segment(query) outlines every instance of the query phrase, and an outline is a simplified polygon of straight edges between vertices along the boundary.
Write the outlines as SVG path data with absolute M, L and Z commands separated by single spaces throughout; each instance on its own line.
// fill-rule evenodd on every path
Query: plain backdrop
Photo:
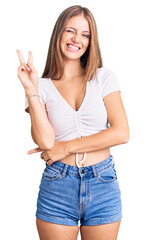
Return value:
M 19 62 L 16 50 L 19 48 L 27 62 L 28 56 L 28 51 L 31 50 L 33 54 L 34 64 L 40 76 L 44 70 L 50 39 L 54 25 L 58 17 L 63 10 L 68 7 L 77 4 L 89 8 L 95 18 L 97 25 L 100 47 L 104 66 L 109 68 L 114 71 L 118 78 L 121 88 L 121 95 L 128 119 L 130 130 L 130 141 L 126 144 L 115 146 L 110 149 L 114 157 L 121 191 L 123 210 L 123 217 L 119 231 L 118 240 L 141 239 L 146 239 L 145 225 L 146 205 L 145 183 L 146 161 L 145 147 L 146 123 L 145 105 L 146 101 L 145 92 L 146 70 L 145 66 L 146 46 L 145 48 L 146 38 L 145 25 L 146 19 L 144 1 L 109 0 L 95 1 L 77 1 L 73 0 L 63 1 L 50 1 L 44 0 L 40 1 L 32 0 L 18 1 L 15 0 L 2 2 L 0 7 L 1 41 L 0 47 L 1 85 L 0 98 L 1 121 L 0 128 L 1 139 L 0 196 L 0 239 L 31 240 L 39 240 L 35 220 L 36 204 L 40 181 L 46 163 L 40 157 L 40 153 L 27 155 L 27 151 L 38 146 L 33 141 L 31 137 L 30 128 L 31 127 L 29 114 L 24 111 L 25 101 L 25 96 L 23 87 L 17 76 L 17 69 Z M 81 239 L 80 232 L 77 240 Z

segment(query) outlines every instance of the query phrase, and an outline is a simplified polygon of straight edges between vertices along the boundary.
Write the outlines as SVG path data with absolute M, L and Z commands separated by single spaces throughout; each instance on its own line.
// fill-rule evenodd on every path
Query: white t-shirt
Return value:
M 117 78 L 115 74 L 111 70 L 103 67 L 97 69 L 96 77 L 90 81 L 87 82 L 86 89 L 86 93 L 80 108 L 76 111 L 72 108 L 62 96 L 57 89 L 53 83 L 50 78 L 39 78 L 39 83 L 38 90 L 39 88 L 40 101 L 44 103 L 47 111 L 48 118 L 54 130 L 55 134 L 55 141 L 65 141 L 77 138 L 82 136 L 86 136 L 94 134 L 99 132 L 107 128 L 108 128 L 107 113 L 104 103 L 104 97 L 112 92 L 117 91 L 117 90 L 121 91 L 119 83 Z M 29 105 L 28 104 L 27 97 L 25 97 L 25 112 Z
M 57 89 L 53 83 L 50 78 L 39 78 L 39 83 L 38 88 L 40 97 L 40 101 L 44 103 L 45 105 L 48 118 L 54 130 L 55 134 L 55 141 L 66 141 L 84 136 L 95 134 L 109 127 L 107 119 L 107 112 L 104 103 L 104 97 L 112 92 L 117 91 L 121 91 L 119 83 L 117 78 L 114 72 L 109 69 L 105 67 L 97 68 L 96 77 L 91 80 L 87 82 L 85 96 L 82 103 L 80 107 L 76 112 L 62 96 Z M 27 113 L 28 103 L 27 98 L 25 96 L 25 110 Z

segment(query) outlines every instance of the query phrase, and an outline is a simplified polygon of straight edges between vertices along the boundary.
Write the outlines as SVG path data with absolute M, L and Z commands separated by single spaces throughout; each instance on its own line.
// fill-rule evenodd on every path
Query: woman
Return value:
M 80 231 L 82 240 L 97 239 L 116 240 L 122 216 L 121 195 L 113 155 L 110 154 L 110 147 L 129 142 L 129 131 L 127 119 L 120 93 L 120 87 L 115 74 L 109 69 L 102 66 L 102 60 L 98 40 L 96 24 L 93 16 L 89 9 L 76 5 L 64 10 L 60 15 L 55 25 L 50 42 L 46 64 L 42 77 L 38 79 L 38 74 L 33 65 L 32 53 L 30 50 L 27 65 L 19 49 L 17 52 L 20 62 L 18 69 L 18 76 L 25 90 L 26 100 L 25 111 L 30 113 L 31 119 L 31 132 L 33 140 L 40 147 L 29 151 L 29 153 L 42 152 L 41 157 L 46 163 L 42 176 L 37 202 L 36 221 L 38 232 L 41 240 L 59 239 L 63 240 L 68 239 L 73 240 L 77 239 L 79 229 L 78 222 L 80 219 L 81 223 Z

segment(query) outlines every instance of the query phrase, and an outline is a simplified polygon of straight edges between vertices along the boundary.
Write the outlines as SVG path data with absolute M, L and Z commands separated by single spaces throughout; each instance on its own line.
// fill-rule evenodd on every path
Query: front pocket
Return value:
M 103 182 L 111 182 L 116 180 L 117 178 L 117 176 L 115 168 L 113 164 L 105 168 L 98 171 L 97 174 L 98 179 Z
M 55 180 L 61 177 L 61 173 L 59 172 L 60 171 L 51 167 L 46 167 L 44 170 L 43 174 L 42 175 L 42 179 L 49 181 Z

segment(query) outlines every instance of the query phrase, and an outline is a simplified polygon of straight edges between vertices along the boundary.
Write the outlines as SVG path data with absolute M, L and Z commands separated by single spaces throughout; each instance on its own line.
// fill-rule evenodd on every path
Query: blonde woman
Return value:
M 42 152 L 40 156 L 45 162 L 45 168 L 42 174 L 37 201 L 36 222 L 38 233 L 41 240 L 76 240 L 78 235 L 80 221 L 81 240 L 116 240 L 117 238 L 122 215 L 121 193 L 115 167 L 115 162 L 113 156 L 110 152 L 110 147 L 129 142 L 129 129 L 126 115 L 120 93 L 120 86 L 116 76 L 113 71 L 103 66 L 99 45 L 96 24 L 93 16 L 89 9 L 78 5 L 74 5 L 64 10 L 60 15 L 54 27 L 50 42 L 45 68 L 42 77 L 39 78 L 36 70 L 33 64 L 32 52 L 30 50 L 27 64 L 25 61 L 19 49 L 17 52 L 20 62 L 18 69 L 18 76 L 24 88 L 26 97 L 25 107 L 25 111 L 30 113 L 31 121 L 31 131 L 32 137 L 38 148 L 29 151 L 29 153 Z

